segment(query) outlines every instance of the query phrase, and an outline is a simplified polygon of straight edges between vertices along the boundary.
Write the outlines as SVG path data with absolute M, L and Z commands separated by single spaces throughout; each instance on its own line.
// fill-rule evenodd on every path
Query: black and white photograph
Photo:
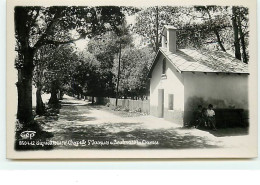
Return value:
M 64 1 L 54 2 L 45 1 L 31 2 L 26 0 L 20 1 L 8 0 L 7 6 L 7 158 L 16 159 L 59 158 L 250 158 L 257 157 L 257 68 L 256 35 L 256 2 L 219 1 L 219 4 L 191 3 L 176 1 L 163 1 L 163 3 L 155 4 L 148 1 L 131 3 L 121 1 L 117 3 L 100 3 Z

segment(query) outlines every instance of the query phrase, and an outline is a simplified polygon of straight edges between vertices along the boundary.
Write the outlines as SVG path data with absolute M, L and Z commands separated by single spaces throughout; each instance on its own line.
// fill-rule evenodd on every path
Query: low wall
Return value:
M 138 100 L 122 99 L 118 99 L 118 103 L 117 106 L 121 107 L 125 109 L 129 109 L 129 111 L 139 111 L 148 114 L 150 113 L 150 104 L 149 100 Z M 109 103 L 112 106 L 116 106 L 116 102 L 116 98 L 109 98 L 99 97 L 95 97 L 94 99 L 95 103 L 100 104 L 101 104 L 105 105 Z M 91 101 L 92 98 L 88 96 L 85 98 L 90 101 Z
M 118 104 L 117 104 L 120 108 L 121 107 L 131 110 L 129 111 L 138 111 L 143 112 L 147 114 L 151 113 L 150 112 L 150 105 L 149 100 L 138 100 L 122 99 L 118 99 Z M 116 106 L 116 102 L 116 98 L 106 98 L 110 100 L 109 101 L 110 105 L 115 106 Z

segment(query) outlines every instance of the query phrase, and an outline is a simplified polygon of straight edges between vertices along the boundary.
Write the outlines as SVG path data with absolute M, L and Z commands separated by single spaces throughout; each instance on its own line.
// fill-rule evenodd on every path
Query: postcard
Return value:
M 51 1 L 7 0 L 7 113 L 7 159 L 138 159 L 189 158 L 257 158 L 258 113 L 257 100 L 257 42 L 256 19 L 256 1 L 213 1 L 191 1 L 184 0 L 164 1 L 126 1 L 122 0 L 106 1 Z

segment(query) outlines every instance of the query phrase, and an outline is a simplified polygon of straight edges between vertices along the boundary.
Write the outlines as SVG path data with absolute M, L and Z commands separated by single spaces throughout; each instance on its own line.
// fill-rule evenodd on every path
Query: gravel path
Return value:
M 79 100 L 68 96 L 64 96 L 58 120 L 49 122 L 44 125 L 44 130 L 54 133 L 53 141 L 64 141 L 65 144 L 54 146 L 55 149 L 108 149 L 145 149 L 149 148 L 154 149 L 181 149 L 204 148 L 237 147 L 237 146 L 246 145 L 246 135 L 234 136 L 225 136 L 229 134 L 221 136 L 222 131 L 216 131 L 216 133 L 212 133 L 195 129 L 186 129 L 174 123 L 158 118 L 152 116 L 122 117 L 117 115 L 110 111 L 104 110 L 104 106 L 92 106 L 87 101 Z M 221 137 L 218 136 L 219 133 Z

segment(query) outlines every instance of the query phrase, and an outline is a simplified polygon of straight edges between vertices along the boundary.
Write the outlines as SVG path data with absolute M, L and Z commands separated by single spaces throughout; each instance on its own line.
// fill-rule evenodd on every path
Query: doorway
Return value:
M 164 89 L 158 89 L 158 117 L 163 118 L 164 116 Z

